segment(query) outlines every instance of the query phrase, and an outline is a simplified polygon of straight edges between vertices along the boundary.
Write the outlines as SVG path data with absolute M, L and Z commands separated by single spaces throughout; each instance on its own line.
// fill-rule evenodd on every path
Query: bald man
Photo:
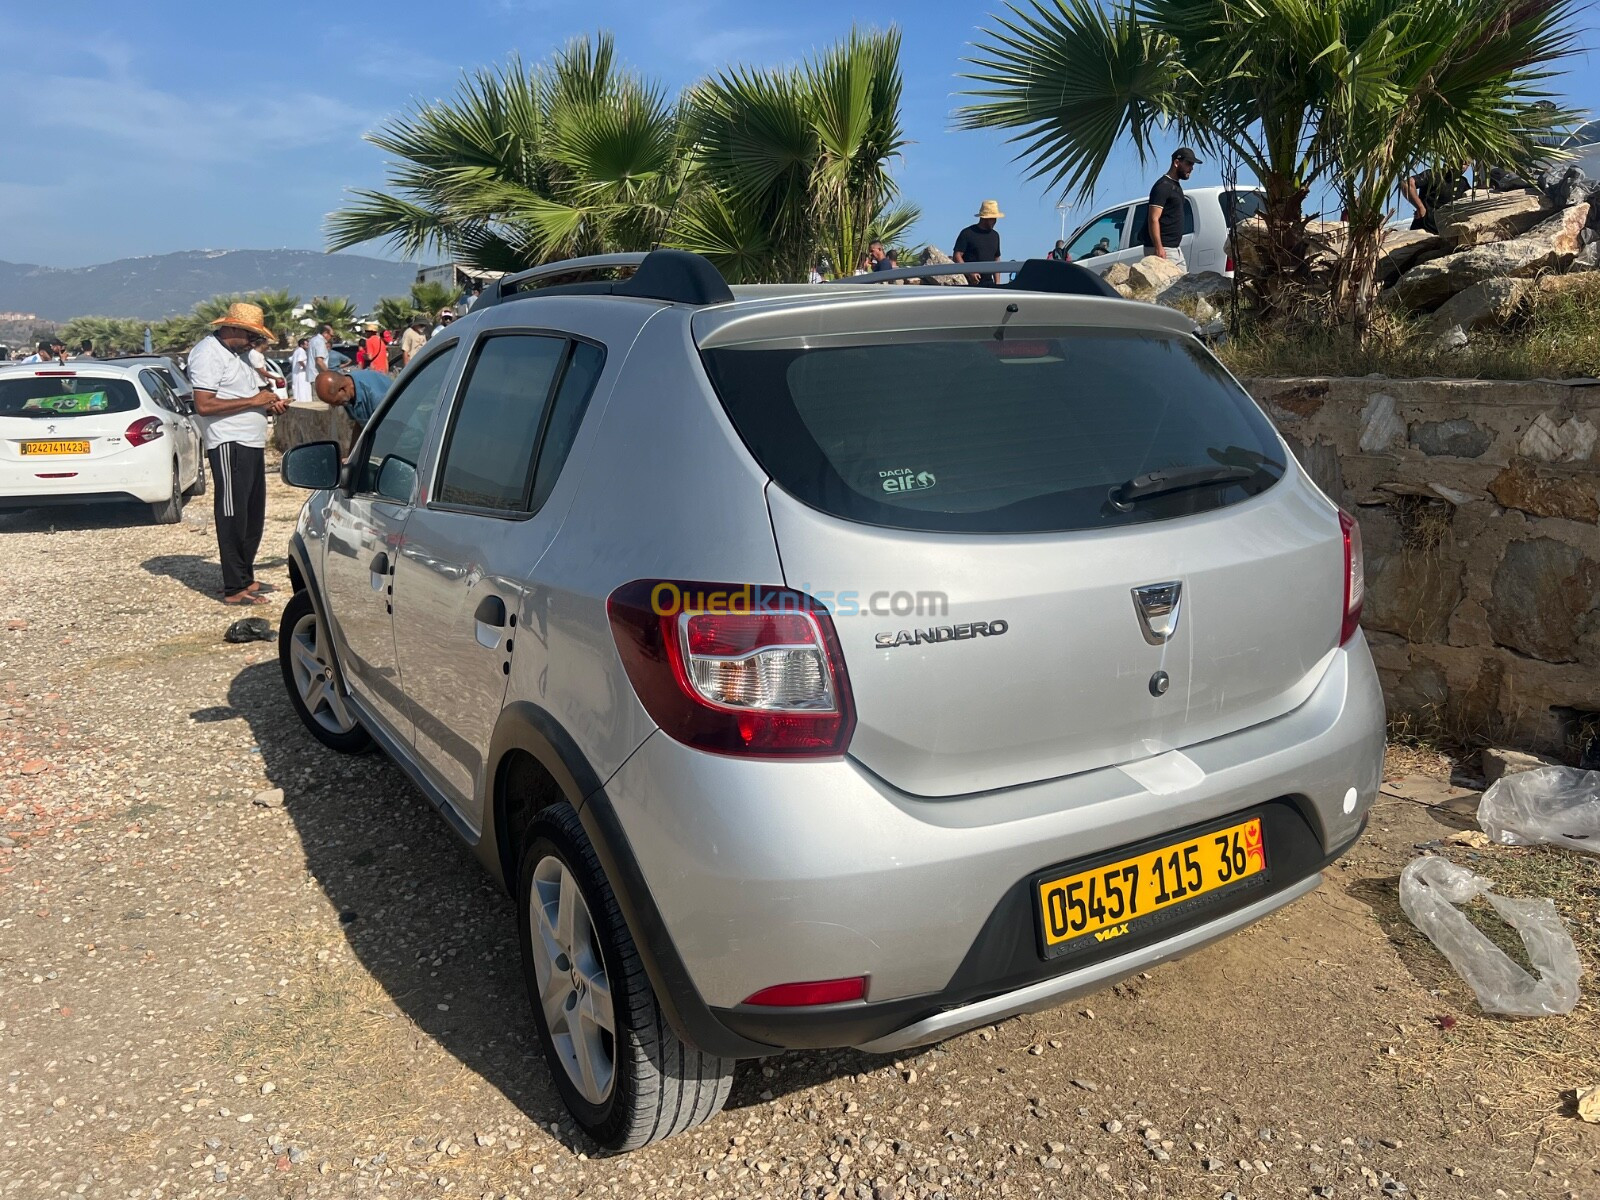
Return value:
M 388 374 L 361 368 L 349 368 L 342 371 L 324 370 L 318 373 L 314 382 L 314 390 L 317 398 L 330 406 L 344 408 L 360 430 L 367 423 L 383 400 L 393 379 Z

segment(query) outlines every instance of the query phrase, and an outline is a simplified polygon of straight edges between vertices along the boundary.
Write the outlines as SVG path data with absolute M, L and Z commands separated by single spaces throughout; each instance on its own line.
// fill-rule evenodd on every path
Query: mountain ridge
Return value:
M 405 294 L 416 276 L 417 265 L 351 254 L 298 250 L 225 250 L 207 249 L 134 257 L 79 268 L 57 268 L 0 260 L 0 310 L 36 314 L 41 320 L 60 322 L 87 315 L 155 320 L 184 313 L 210 296 L 285 288 L 308 302 L 313 296 L 348 296 L 362 312 L 370 310 L 381 296 Z

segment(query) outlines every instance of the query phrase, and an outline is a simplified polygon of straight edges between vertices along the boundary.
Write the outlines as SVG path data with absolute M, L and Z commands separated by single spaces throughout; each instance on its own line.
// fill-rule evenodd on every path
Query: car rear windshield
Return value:
M 960 330 L 833 344 L 774 342 L 706 350 L 703 355 L 714 387 L 745 443 L 776 484 L 813 507 L 844 518 L 885 527 L 956 532 L 1019 533 L 1107 528 L 1210 511 L 1258 494 L 1280 479 L 1286 467 L 1281 442 L 1254 402 L 1196 340 L 1146 330 L 1036 329 Z
M 0 417 L 46 418 L 54 419 L 135 411 L 141 406 L 134 384 L 123 378 L 98 378 L 79 376 L 23 376 L 0 379 Z

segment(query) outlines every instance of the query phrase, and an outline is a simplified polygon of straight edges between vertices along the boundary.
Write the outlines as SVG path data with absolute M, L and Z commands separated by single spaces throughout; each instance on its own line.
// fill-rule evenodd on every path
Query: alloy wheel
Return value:
M 533 956 L 539 1001 L 554 1050 L 573 1085 L 590 1104 L 603 1105 L 615 1085 L 616 1029 L 611 990 L 592 917 L 574 875 L 560 859 L 549 854 L 536 865 L 530 897 Z

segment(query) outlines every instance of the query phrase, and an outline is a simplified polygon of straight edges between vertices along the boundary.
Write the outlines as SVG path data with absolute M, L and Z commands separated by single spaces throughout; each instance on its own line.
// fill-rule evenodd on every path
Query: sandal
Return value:
M 264 584 L 257 581 L 253 581 L 247 586 L 246 591 L 250 594 L 259 596 L 263 596 L 271 594 L 277 591 L 275 586 L 268 584 Z
M 245 606 L 255 606 L 266 602 L 254 594 L 247 591 L 232 596 L 224 597 L 222 601 L 223 605 L 236 607 Z

